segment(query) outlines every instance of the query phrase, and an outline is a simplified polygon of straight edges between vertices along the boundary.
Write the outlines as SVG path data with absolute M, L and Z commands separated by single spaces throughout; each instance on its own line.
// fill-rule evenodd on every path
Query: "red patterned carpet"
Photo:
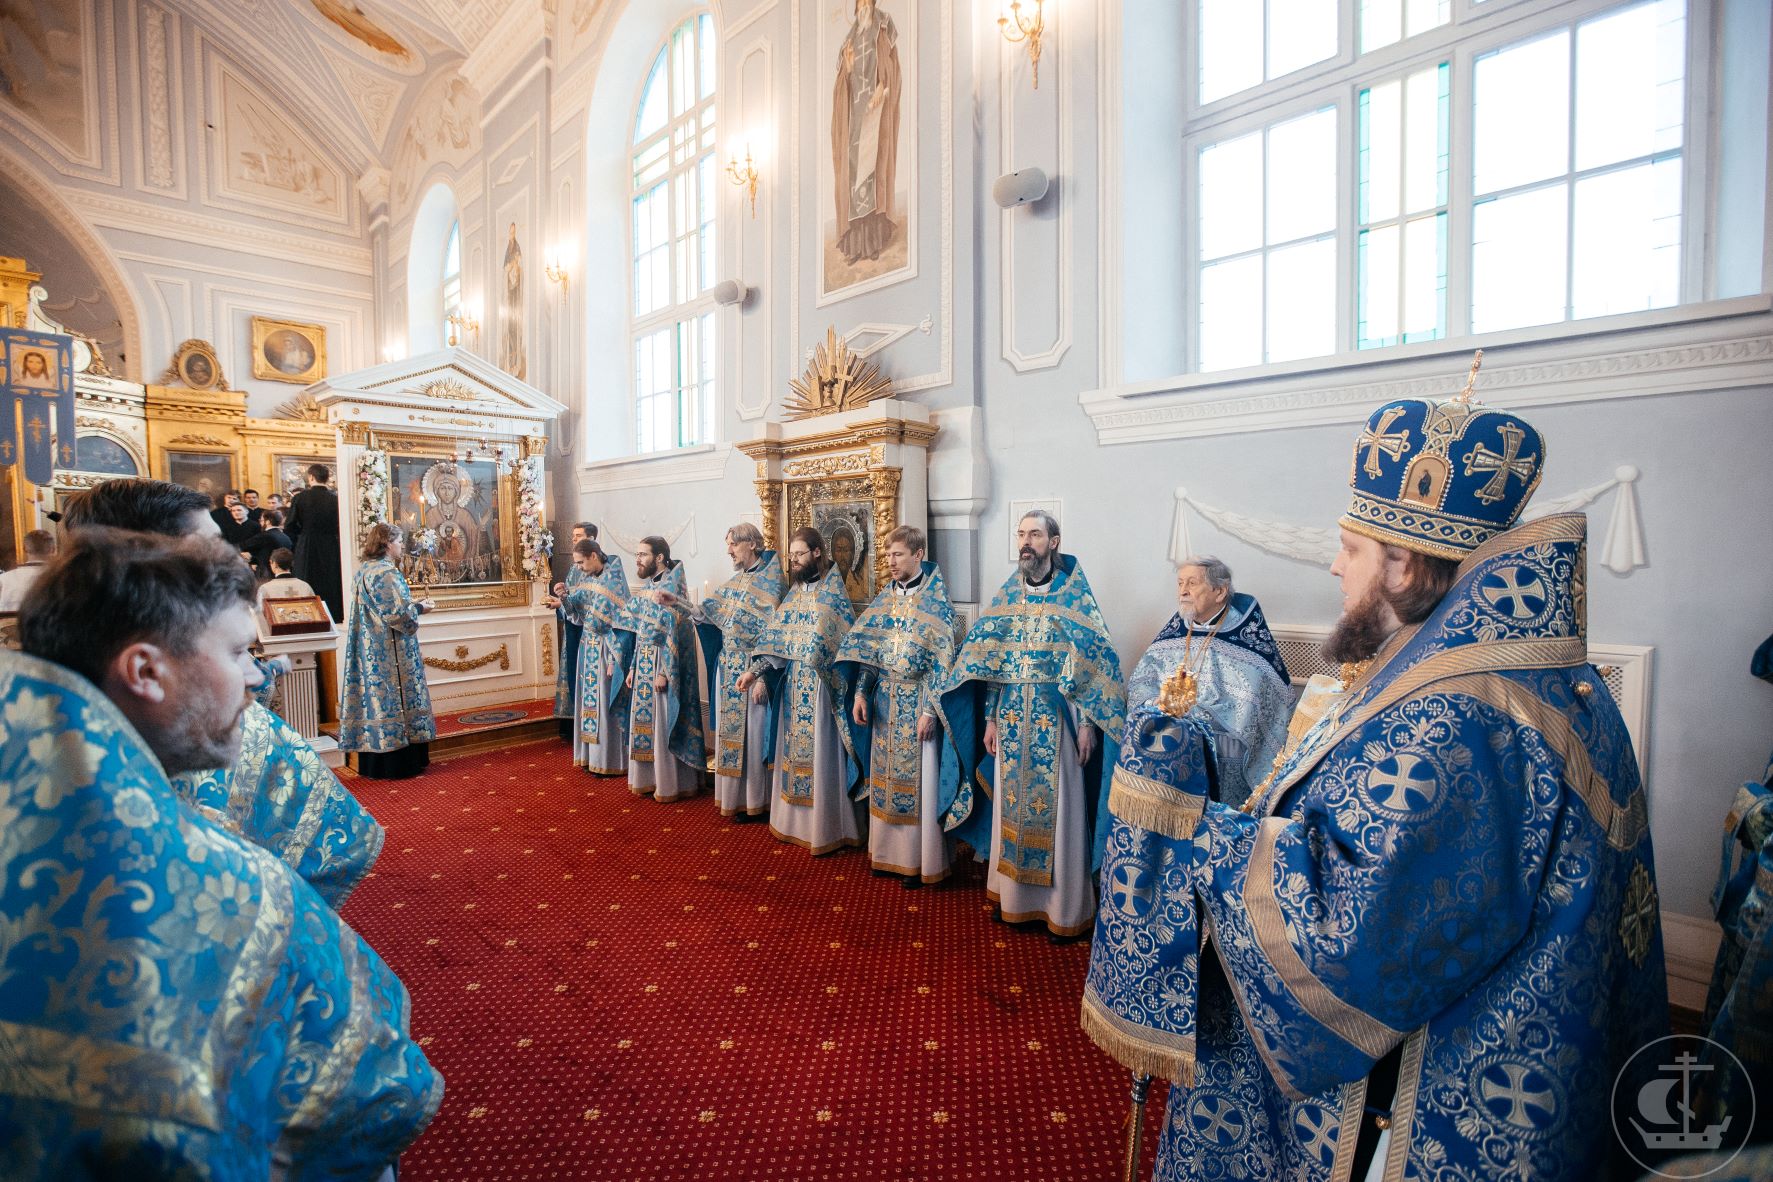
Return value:
M 389 830 L 385 853 L 343 912 L 403 978 L 413 994 L 413 1029 L 447 1080 L 442 1112 L 402 1162 L 401 1181 L 530 1179 L 715 1180 L 1109 1179 L 1119 1177 L 1128 1076 L 1082 1037 L 1077 1013 L 1088 950 L 992 922 L 979 867 L 961 881 L 912 891 L 873 876 L 860 852 L 815 859 L 772 838 L 764 824 L 722 822 L 709 798 L 664 806 L 574 768 L 565 745 L 542 743 L 435 764 L 423 777 L 405 782 L 348 781 Z

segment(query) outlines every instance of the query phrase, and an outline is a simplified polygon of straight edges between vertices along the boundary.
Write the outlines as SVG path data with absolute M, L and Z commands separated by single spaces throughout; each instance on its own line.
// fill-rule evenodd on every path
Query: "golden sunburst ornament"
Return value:
M 785 417 L 790 420 L 814 417 L 855 409 L 893 394 L 893 383 L 881 373 L 878 366 L 859 357 L 835 331 L 835 327 L 828 327 L 826 338 L 817 348 L 802 378 L 789 380 L 792 392 L 785 408 Z

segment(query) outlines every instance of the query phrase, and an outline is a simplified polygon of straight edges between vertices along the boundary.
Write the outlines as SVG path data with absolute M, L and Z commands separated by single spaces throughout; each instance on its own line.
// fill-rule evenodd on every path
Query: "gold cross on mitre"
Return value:
M 1393 407 L 1383 412 L 1376 429 L 1364 429 L 1357 440 L 1356 449 L 1367 448 L 1367 454 L 1363 468 L 1367 476 L 1376 480 L 1382 473 L 1378 458 L 1381 450 L 1393 459 L 1398 459 L 1408 447 L 1410 437 L 1408 431 L 1390 432 L 1391 425 L 1406 412 L 1404 407 Z
M 1455 400 L 1463 404 L 1469 404 L 1472 399 L 1478 374 L 1480 369 L 1483 355 L 1483 349 L 1477 349 L 1474 353 L 1470 368 L 1467 382 Z

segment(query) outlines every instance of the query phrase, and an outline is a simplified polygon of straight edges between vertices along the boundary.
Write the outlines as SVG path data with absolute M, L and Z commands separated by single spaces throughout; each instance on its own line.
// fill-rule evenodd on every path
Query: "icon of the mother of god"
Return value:
M 475 486 L 469 474 L 455 463 L 441 462 L 430 466 L 422 480 L 423 504 L 422 525 L 436 530 L 438 537 L 434 558 L 440 563 L 468 563 L 481 552 L 485 544 L 484 532 L 469 506 L 476 498 Z

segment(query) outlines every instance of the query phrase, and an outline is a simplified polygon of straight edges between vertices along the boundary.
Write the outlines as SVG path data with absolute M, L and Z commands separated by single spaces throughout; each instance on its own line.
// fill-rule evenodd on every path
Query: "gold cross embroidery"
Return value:
M 1409 435 L 1406 430 L 1390 434 L 1390 428 L 1395 421 L 1404 414 L 1406 408 L 1394 407 L 1386 410 L 1382 415 L 1376 430 L 1364 429 L 1357 441 L 1357 451 L 1363 447 L 1368 448 L 1363 470 L 1369 478 L 1379 478 L 1382 473 L 1378 457 L 1381 450 L 1394 459 L 1399 458 L 1408 449 Z
M 30 430 L 33 444 L 40 445 L 46 425 L 40 414 L 34 414 L 27 424 Z
M 1533 474 L 1536 456 L 1518 457 L 1519 449 L 1526 435 L 1521 426 L 1507 422 L 1498 429 L 1504 441 L 1504 454 L 1498 455 L 1480 443 L 1466 456 L 1464 474 L 1469 476 L 1482 472 L 1492 472 L 1491 479 L 1474 495 L 1486 504 L 1492 504 L 1506 496 L 1508 478 L 1512 474 L 1527 482 Z

